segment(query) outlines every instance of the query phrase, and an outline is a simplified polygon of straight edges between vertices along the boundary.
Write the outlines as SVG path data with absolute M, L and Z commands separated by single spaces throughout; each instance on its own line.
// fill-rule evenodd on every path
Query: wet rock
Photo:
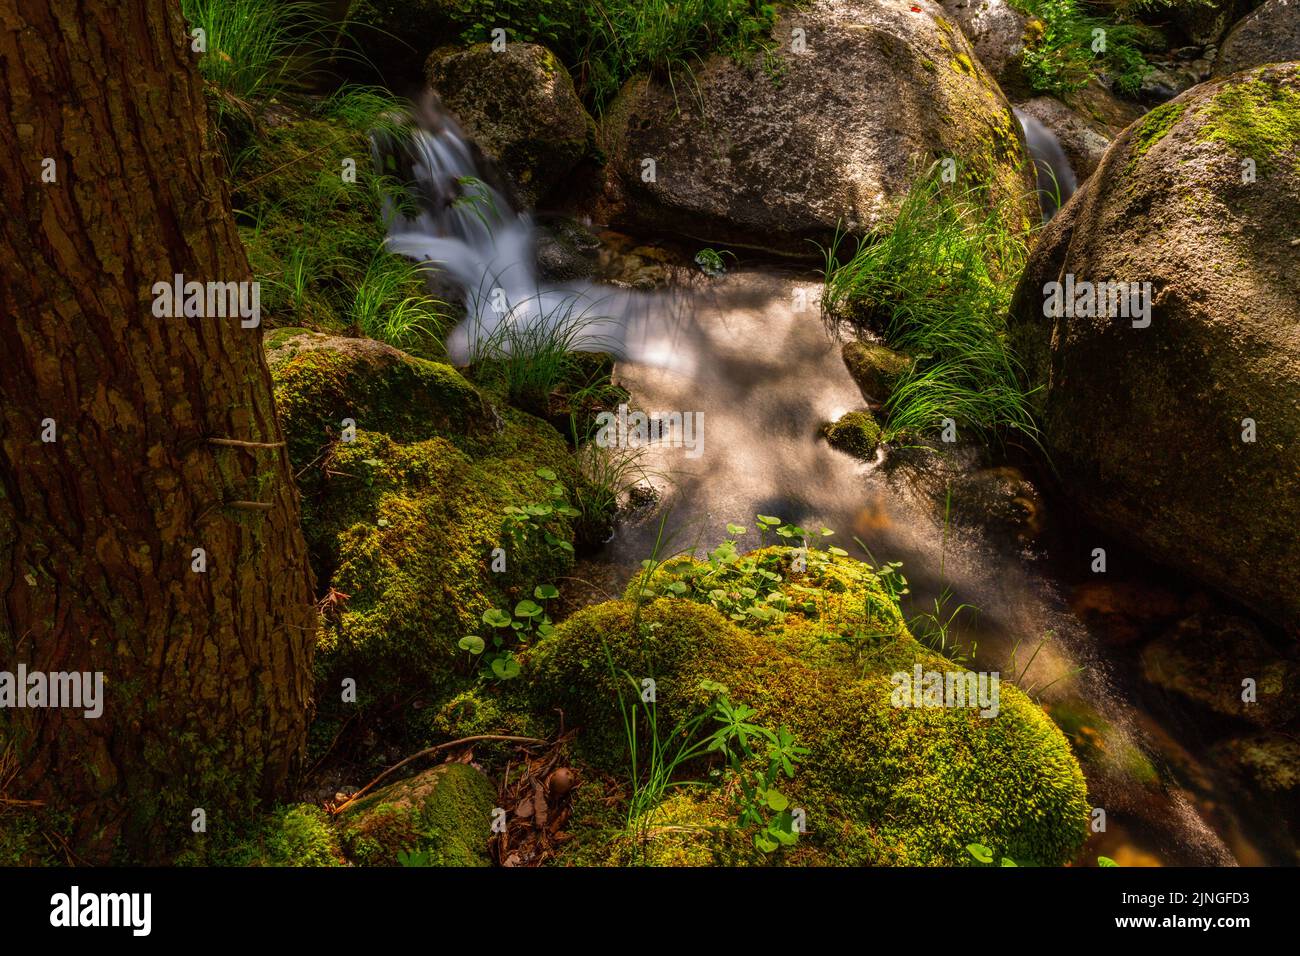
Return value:
M 842 346 L 841 353 L 845 364 L 866 401 L 873 407 L 880 407 L 888 400 L 896 384 L 913 364 L 912 358 L 878 343 L 853 339 Z
M 1085 180 L 1095 171 L 1113 136 L 1102 122 L 1088 117 L 1052 97 L 1040 96 L 1018 104 L 1018 109 L 1039 121 L 1057 137 L 1079 182 Z
M 1044 518 L 1042 500 L 1036 488 L 1018 469 L 1008 466 L 981 469 L 957 476 L 951 485 L 950 505 L 952 518 L 958 522 L 980 526 L 990 531 L 1014 536 L 1023 541 L 1031 540 L 1041 534 Z
M 580 101 L 568 72 L 550 51 L 536 44 L 514 42 L 498 53 L 485 43 L 465 48 L 442 48 L 429 55 L 425 70 L 427 81 L 465 130 L 511 179 L 519 197 L 530 206 L 535 205 L 589 154 L 594 142 L 595 125 Z
M 443 764 L 367 795 L 339 815 L 340 838 L 346 855 L 358 866 L 399 866 L 399 853 L 418 853 L 426 866 L 489 866 L 488 842 L 496 791 L 484 775 L 467 764 Z
M 536 253 L 539 275 L 544 279 L 562 281 L 590 277 L 596 272 L 600 240 L 574 219 L 556 218 L 540 224 L 537 233 L 537 246 Z
M 964 37 L 931 0 L 909 4 L 886 0 L 816 1 L 780 15 L 773 37 L 781 68 L 777 78 L 757 64 L 747 68 L 720 54 L 697 66 L 689 94 L 642 76 L 629 80 L 604 115 L 600 134 L 608 161 L 607 197 L 615 220 L 642 229 L 678 233 L 709 244 L 756 247 L 795 256 L 816 257 L 816 243 L 828 244 L 839 225 L 856 235 L 889 221 L 912 183 L 939 157 L 956 157 L 968 182 L 988 183 L 993 198 L 1008 201 L 1008 226 L 1021 230 L 1038 218 L 1019 130 L 1005 98 Z M 793 29 L 803 29 L 808 50 L 792 52 Z
M 832 447 L 865 461 L 874 458 L 881 436 L 880 427 L 868 410 L 848 412 L 833 423 L 826 423 L 822 426 L 821 433 Z
M 1142 79 L 1139 95 L 1145 102 L 1162 103 L 1175 97 L 1196 85 L 1201 80 L 1195 70 L 1180 64 L 1169 63 L 1156 66 Z
M 1262 635 L 1258 627 L 1247 619 L 1223 614 L 1196 614 L 1188 617 L 1143 649 L 1141 660 L 1143 677 L 1154 685 L 1176 693 L 1219 714 L 1241 718 L 1261 727 L 1277 727 L 1300 715 L 1300 703 L 1294 692 L 1300 684 L 1300 665 L 1277 650 Z M 1243 701 L 1244 680 L 1254 681 L 1255 701 Z
M 1269 0 L 1235 25 L 1224 41 L 1214 65 L 1214 76 L 1225 76 L 1268 63 L 1300 60 L 1300 2 L 1296 0 Z
M 1300 215 L 1300 182 L 1293 172 L 1300 155 L 1300 76 L 1292 65 L 1276 65 L 1202 84 L 1128 128 L 1109 148 L 1098 170 L 1042 232 L 1013 300 L 1009 338 L 1038 392 L 1045 444 L 1067 493 L 1092 522 L 1125 537 L 1150 557 L 1200 579 L 1282 623 L 1300 620 L 1300 590 L 1293 585 L 1300 558 L 1300 497 L 1294 493 L 1300 462 L 1300 264 L 1291 245 Z M 1149 325 L 1142 314 L 1045 317 L 1048 284 L 1070 276 L 1075 283 L 1113 283 L 1148 291 Z M 1242 175 L 1248 158 L 1258 167 L 1253 181 Z

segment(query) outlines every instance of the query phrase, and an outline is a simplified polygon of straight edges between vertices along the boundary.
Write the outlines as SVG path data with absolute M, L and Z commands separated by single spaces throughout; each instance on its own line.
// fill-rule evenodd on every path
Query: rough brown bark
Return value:
M 204 807 L 210 831 L 235 811 L 280 792 L 303 752 L 310 700 L 315 618 L 298 502 L 285 450 L 213 444 L 211 438 L 281 442 L 259 328 L 242 329 L 238 318 L 154 318 L 152 285 L 180 273 L 197 282 L 250 280 L 250 270 L 231 215 L 224 168 L 211 136 L 200 82 L 176 0 L 0 0 L 0 425 L 0 670 L 103 671 L 105 708 L 98 720 L 70 710 L 0 709 L 0 745 L 19 772 L 1 788 L 8 799 L 37 800 L 72 817 L 72 851 L 84 860 L 159 859 L 192 837 L 191 810 Z M 192 548 L 207 550 L 207 573 L 191 571 Z M 45 157 L 56 160 L 57 182 L 40 181 Z M 42 420 L 56 421 L 57 442 L 41 442 Z M 232 499 L 268 503 L 265 511 L 230 507 Z

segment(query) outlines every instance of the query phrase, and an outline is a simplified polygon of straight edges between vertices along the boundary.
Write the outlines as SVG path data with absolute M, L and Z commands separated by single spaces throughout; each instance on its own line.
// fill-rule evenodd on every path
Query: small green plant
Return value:
M 538 468 L 534 474 L 549 483 L 549 498 L 545 501 L 519 506 L 512 505 L 505 508 L 502 530 L 507 540 L 517 549 L 543 545 L 554 552 L 561 551 L 572 553 L 574 549 L 571 542 L 553 533 L 548 526 L 551 520 L 558 516 L 576 518 L 580 516 L 579 510 L 569 503 L 564 485 L 558 481 L 556 473 L 549 468 Z
M 1065 98 L 1083 88 L 1095 76 L 1106 74 L 1122 93 L 1136 95 L 1150 68 L 1139 47 L 1153 44 L 1155 37 L 1151 30 L 1136 23 L 1102 19 L 1089 14 L 1078 0 L 1014 0 L 1013 6 L 1031 17 L 1021 63 L 1027 80 L 1035 91 Z
M 602 332 L 610 320 L 594 311 L 599 301 L 586 301 L 576 294 L 554 303 L 540 293 L 515 303 L 487 329 L 480 325 L 471 342 L 470 362 L 474 377 L 482 383 L 499 384 L 511 404 L 543 417 L 551 413 L 552 401 L 560 390 L 583 375 L 577 352 L 614 351 L 613 344 Z M 476 314 L 479 302 L 487 309 L 492 290 L 485 287 L 474 297 Z
M 349 317 L 367 335 L 399 346 L 417 338 L 432 337 L 446 321 L 445 303 L 419 290 L 423 283 L 421 267 L 402 257 L 381 251 L 371 259 L 354 288 Z
M 978 843 L 967 844 L 966 849 L 975 860 L 984 865 L 994 865 L 995 854 L 990 848 Z M 1097 859 L 1098 867 L 1107 868 L 1120 866 L 1114 860 L 1108 857 L 1099 855 Z M 1022 865 L 1009 857 L 1001 856 L 998 865 L 1002 867 L 1018 867 Z
M 431 852 L 427 850 L 399 850 L 397 854 L 398 863 L 403 867 L 430 867 L 433 865 Z
M 715 277 L 725 274 L 726 268 L 722 255 L 730 255 L 735 258 L 733 254 L 728 251 L 721 253 L 711 248 L 705 248 L 696 253 L 693 261 L 705 274 L 711 277 Z

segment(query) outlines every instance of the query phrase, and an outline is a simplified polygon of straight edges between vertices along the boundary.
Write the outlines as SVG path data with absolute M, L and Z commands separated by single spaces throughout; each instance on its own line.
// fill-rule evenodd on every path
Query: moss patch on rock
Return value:
M 910 357 L 878 343 L 851 339 L 842 346 L 841 355 L 846 366 L 866 401 L 880 405 L 886 403 L 900 379 L 914 364 Z
M 869 460 L 874 456 L 881 437 L 881 428 L 869 411 L 862 410 L 847 413 L 833 423 L 825 423 L 822 427 L 821 432 L 831 446 L 861 460 Z
M 339 826 L 342 844 L 349 859 L 359 866 L 399 866 L 399 853 L 417 854 L 420 865 L 437 866 L 476 867 L 491 865 L 487 847 L 496 792 L 481 772 L 465 764 L 442 764 L 402 781 L 387 786 L 367 796 L 342 813 Z
M 1204 109 L 1205 123 L 1199 134 L 1204 140 L 1223 143 L 1243 157 L 1255 159 L 1258 167 L 1266 170 L 1271 163 L 1285 154 L 1300 151 L 1300 90 L 1256 79 L 1239 82 L 1230 82 L 1221 89 Z M 1295 169 L 1300 172 L 1300 155 L 1295 160 Z

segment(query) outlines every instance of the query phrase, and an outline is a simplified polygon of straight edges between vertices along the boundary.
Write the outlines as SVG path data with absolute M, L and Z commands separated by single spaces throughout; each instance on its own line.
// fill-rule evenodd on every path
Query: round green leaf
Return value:
M 559 597 L 559 591 L 554 585 L 548 584 L 538 585 L 534 590 L 534 596 L 540 600 L 551 600 Z
M 459 648 L 468 652 L 473 655 L 481 654 L 485 647 L 485 643 L 483 639 L 477 636 L 471 635 L 460 638 L 458 644 Z
M 503 656 L 497 658 L 492 661 L 491 668 L 494 674 L 502 680 L 516 678 L 520 672 L 520 666 L 517 660 L 512 657 Z
M 483 622 L 488 625 L 497 628 L 505 628 L 510 626 L 512 622 L 510 617 L 504 610 L 493 608 L 483 613 L 482 618 Z

